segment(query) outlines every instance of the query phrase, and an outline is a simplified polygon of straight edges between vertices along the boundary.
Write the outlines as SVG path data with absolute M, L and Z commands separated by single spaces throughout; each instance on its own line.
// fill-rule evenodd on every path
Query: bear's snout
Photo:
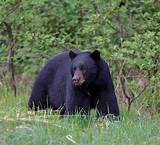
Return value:
M 79 86 L 83 84 L 85 81 L 82 71 L 78 68 L 77 68 L 74 73 L 74 75 L 72 79 L 72 81 L 75 86 Z
M 79 82 L 80 78 L 78 76 L 74 76 L 72 79 L 72 80 L 75 85 L 78 84 L 79 84 Z

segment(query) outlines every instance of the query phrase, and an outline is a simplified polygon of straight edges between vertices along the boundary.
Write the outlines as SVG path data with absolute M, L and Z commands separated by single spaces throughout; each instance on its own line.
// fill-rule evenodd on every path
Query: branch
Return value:
M 131 97 L 128 95 L 128 93 L 127 93 L 127 89 L 125 84 L 126 81 L 125 81 L 124 75 L 120 77 L 121 87 L 122 88 L 122 92 L 125 99 L 127 99 L 128 106 L 130 104 L 131 101 Z M 128 107 L 129 107 L 129 106 Z
M 16 0 L 15 4 L 14 5 L 9 11 L 7 15 L 8 16 L 19 8 L 20 4 L 22 0 Z
M 8 50 L 9 48 L 8 57 L 8 69 L 11 73 L 11 84 L 14 91 L 14 95 L 16 96 L 17 89 L 16 88 L 15 76 L 14 61 L 14 55 L 15 51 L 14 49 L 15 43 L 12 32 L 12 27 L 11 27 L 12 25 L 6 22 L 4 22 L 5 28 L 6 26 L 6 31 L 8 35 Z
M 132 99 L 130 103 L 133 103 L 136 99 L 140 97 L 149 85 L 148 83 L 139 93 L 137 96 Z

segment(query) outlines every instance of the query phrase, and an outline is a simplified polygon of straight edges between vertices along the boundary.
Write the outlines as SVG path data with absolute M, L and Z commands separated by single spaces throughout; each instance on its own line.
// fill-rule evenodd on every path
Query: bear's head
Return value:
M 86 52 L 76 53 L 72 51 L 69 52 L 69 56 L 71 60 L 71 69 L 72 79 L 73 85 L 78 86 L 82 86 L 84 84 L 88 84 L 95 80 L 98 74 L 98 64 L 100 60 L 100 52 L 97 50 L 95 50 L 95 51 L 91 53 L 92 52 Z

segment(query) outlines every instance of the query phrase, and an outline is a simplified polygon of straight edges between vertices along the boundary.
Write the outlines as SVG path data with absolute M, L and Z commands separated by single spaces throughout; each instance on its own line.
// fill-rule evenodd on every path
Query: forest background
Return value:
M 0 87 L 1 91 L 0 95 L 1 101 L 1 117 L 5 117 L 6 111 L 4 103 L 14 101 L 15 105 L 8 104 L 11 108 L 17 104 L 17 98 L 25 98 L 22 105 L 26 109 L 27 100 L 30 93 L 31 87 L 36 75 L 48 60 L 56 55 L 65 51 L 70 50 L 92 51 L 97 49 L 101 52 L 101 56 L 108 62 L 114 83 L 119 104 L 121 111 L 134 112 L 138 113 L 139 115 L 146 114 L 151 117 L 158 114 L 159 117 L 160 107 L 160 0 L 107 0 L 50 0 L 1 0 L 0 3 Z

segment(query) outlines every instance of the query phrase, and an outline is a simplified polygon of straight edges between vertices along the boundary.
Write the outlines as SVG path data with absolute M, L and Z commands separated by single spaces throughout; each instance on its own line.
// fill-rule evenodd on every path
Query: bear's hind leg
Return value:
M 28 107 L 31 109 L 35 109 L 35 111 L 45 109 L 50 106 L 49 105 L 47 94 L 47 91 L 42 83 L 38 83 L 38 81 L 36 82 L 35 83 L 32 90 L 31 96 L 28 103 Z

